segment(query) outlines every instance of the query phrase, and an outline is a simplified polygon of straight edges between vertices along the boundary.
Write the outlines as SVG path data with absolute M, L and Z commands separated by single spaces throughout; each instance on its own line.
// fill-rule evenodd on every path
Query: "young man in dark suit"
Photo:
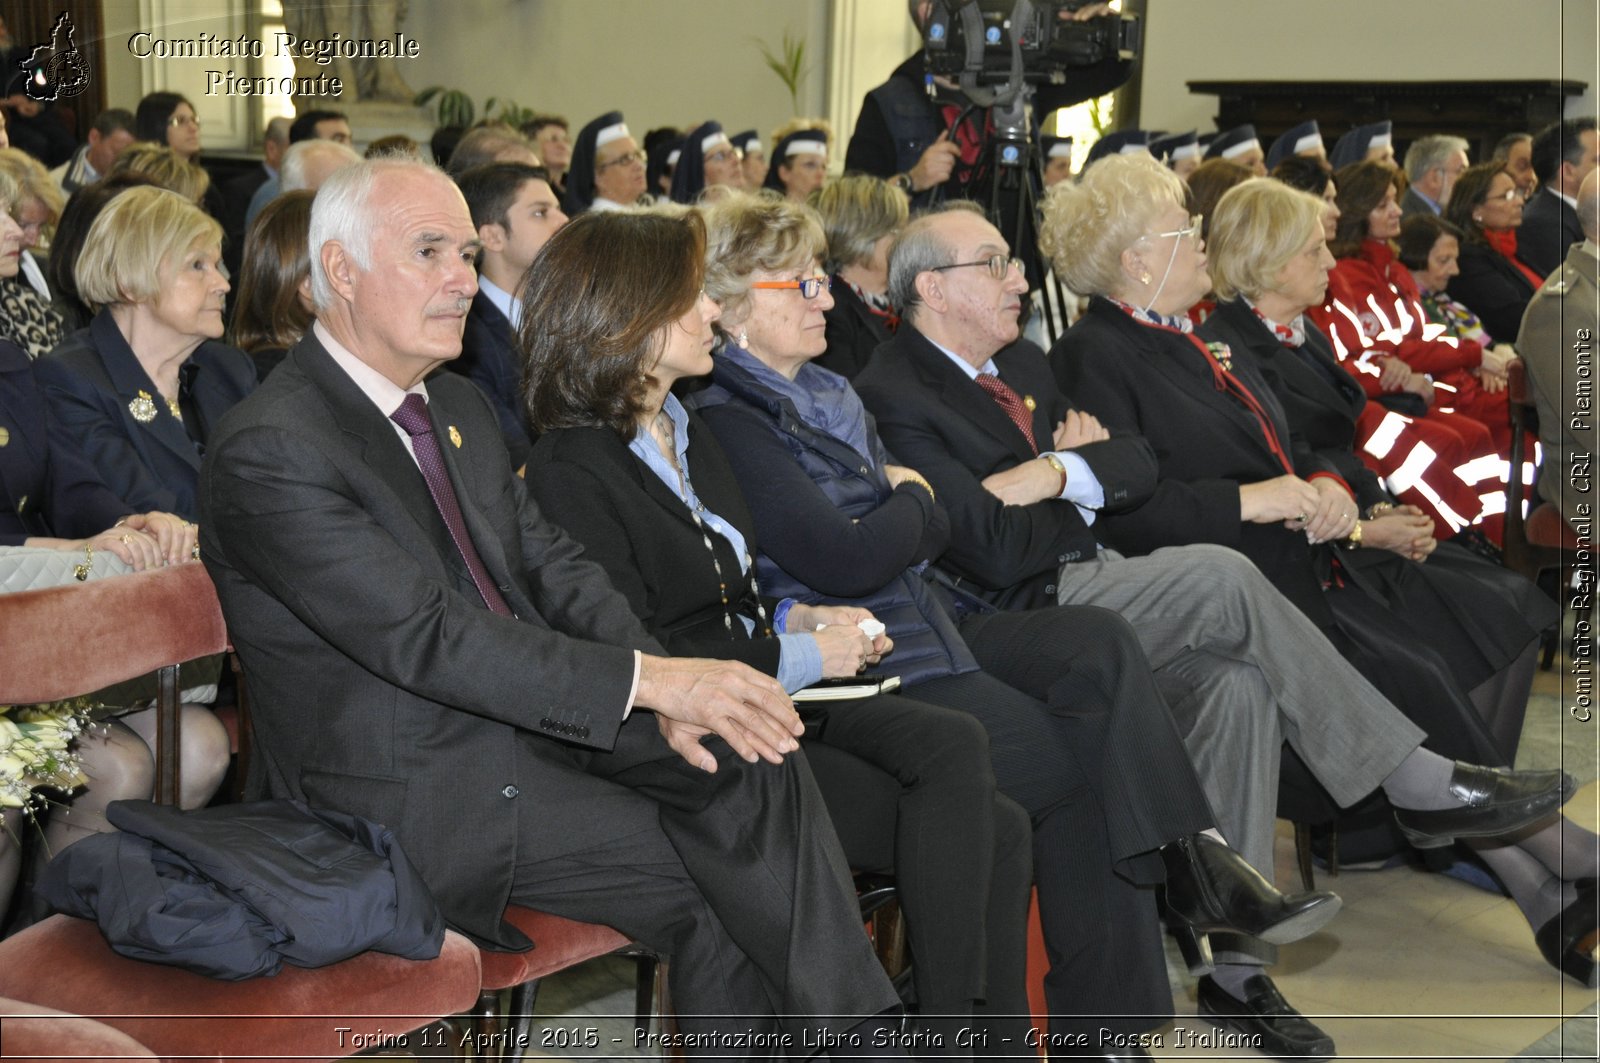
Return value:
M 845 865 L 795 738 L 803 728 L 779 685 L 740 663 L 666 658 L 595 565 L 529 501 L 507 458 L 492 410 L 477 389 L 451 374 L 428 375 L 460 353 L 462 324 L 476 288 L 477 233 L 461 195 L 442 173 L 421 163 L 386 159 L 342 170 L 320 190 L 310 223 L 316 324 L 251 402 L 240 405 L 217 432 L 203 471 L 203 557 L 216 583 L 253 695 L 263 782 L 270 794 L 360 814 L 391 826 L 452 924 L 488 947 L 526 949 L 530 943 L 500 918 L 510 902 L 611 926 L 672 956 L 672 989 L 684 1033 L 773 1032 L 836 1035 L 898 1003 L 862 932 Z
M 895 459 L 925 475 L 951 516 L 951 546 L 939 561 L 960 586 L 1006 609 L 1035 608 L 1056 603 L 1107 606 L 1132 623 L 1176 718 L 1225 837 L 1270 878 L 1272 830 L 1277 798 L 1277 756 L 1251 756 L 1288 740 L 1339 805 L 1351 805 L 1381 786 L 1397 807 L 1441 825 L 1452 821 L 1468 830 L 1505 829 L 1506 818 L 1486 817 L 1477 827 L 1466 827 L 1474 812 L 1453 804 L 1451 763 L 1418 748 L 1424 735 L 1343 660 L 1315 627 L 1239 553 L 1207 544 L 1170 548 L 1145 557 L 1124 558 L 1099 546 L 1093 526 L 1099 511 L 1130 506 L 1147 497 L 1154 485 L 1153 455 L 1140 436 L 1113 436 L 1059 392 L 1041 349 L 1018 338 L 1017 313 L 1026 286 L 1004 238 L 980 213 L 958 207 L 924 216 L 907 226 L 891 250 L 889 299 L 904 315 L 896 337 L 879 348 L 854 384 Z M 1261 967 L 1272 953 L 1255 942 L 1218 956 L 1217 971 L 1200 982 L 1200 1010 L 1259 1037 L 1259 1048 L 1269 1056 L 1329 1056 L 1333 1039 L 1288 1006 Z
M 515 336 L 521 316 L 520 293 L 522 278 L 545 242 L 568 221 L 543 169 L 510 161 L 470 168 L 455 178 L 469 207 L 481 243 L 478 292 L 467 315 L 461 357 L 449 364 L 449 368 L 472 379 L 484 390 L 496 412 L 514 469 L 525 467 L 534 441 L 523 410 L 519 353 Z
M 1571 246 L 1584 238 L 1576 210 L 1576 197 L 1584 179 L 1600 162 L 1600 139 L 1596 129 L 1596 119 L 1590 117 L 1568 119 L 1548 126 L 1534 137 L 1531 154 L 1533 166 L 1540 188 L 1528 201 L 1517 236 L 1517 257 L 1540 275 L 1547 277 L 1561 264 Z

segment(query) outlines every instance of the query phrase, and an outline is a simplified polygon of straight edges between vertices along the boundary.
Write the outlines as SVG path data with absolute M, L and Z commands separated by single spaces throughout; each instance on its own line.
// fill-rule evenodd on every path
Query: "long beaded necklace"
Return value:
M 687 508 L 709 554 L 719 585 L 720 600 L 724 607 L 724 624 L 730 634 L 734 633 L 735 611 L 729 596 L 729 590 L 710 531 L 701 516 L 704 506 L 696 497 L 696 502 L 690 503 L 691 490 L 687 471 L 678 460 L 675 444 L 675 426 L 669 416 L 663 409 L 652 422 L 651 435 L 673 468 L 679 480 L 679 497 Z M 761 634 L 765 637 L 774 637 L 761 597 L 753 559 L 747 551 L 745 555 L 745 565 L 748 570 Z

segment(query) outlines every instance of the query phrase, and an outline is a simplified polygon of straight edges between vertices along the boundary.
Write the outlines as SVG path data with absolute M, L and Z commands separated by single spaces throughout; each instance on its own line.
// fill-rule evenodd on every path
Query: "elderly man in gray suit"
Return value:
M 1600 169 L 1594 169 L 1585 177 L 1578 191 L 1576 213 L 1584 238 L 1569 248 L 1564 261 L 1546 280 L 1525 311 L 1516 346 L 1522 356 L 1538 407 L 1543 459 L 1537 487 L 1540 497 L 1558 505 L 1569 524 L 1592 523 L 1596 517 L 1595 460 L 1597 439 L 1595 398 L 1596 346 L 1600 320 Z
M 672 956 L 671 981 L 683 1031 L 704 1035 L 704 1051 L 737 1051 L 748 1031 L 842 1036 L 868 1014 L 871 1033 L 892 1025 L 897 999 L 864 938 L 843 857 L 795 738 L 803 729 L 780 685 L 736 662 L 668 658 L 577 545 L 541 516 L 512 472 L 493 411 L 470 381 L 431 371 L 460 353 L 463 323 L 474 292 L 477 233 L 461 195 L 442 173 L 421 163 L 388 159 L 341 170 L 318 194 L 310 227 L 317 324 L 253 398 L 231 411 L 216 433 L 202 472 L 202 556 L 216 583 L 253 699 L 262 781 L 271 794 L 361 815 L 391 826 L 453 925 L 489 947 L 527 949 L 529 942 L 501 919 L 508 903 L 607 924 Z
M 1138 486 L 1149 444 L 1137 436 L 1114 436 L 1059 394 L 1042 350 L 1018 337 L 1017 315 L 1026 284 L 1002 235 L 967 203 L 914 219 L 891 248 L 889 297 L 905 316 L 896 337 L 880 346 L 854 383 L 895 460 L 925 475 L 952 518 L 951 546 L 939 562 L 952 582 L 1002 608 L 1025 609 L 1058 603 L 1109 607 L 1129 620 L 1157 674 L 1225 838 L 1270 878 L 1279 750 L 1287 740 L 1338 804 L 1349 805 L 1382 787 L 1407 835 L 1420 846 L 1444 844 L 1429 833 L 1501 834 L 1535 804 L 1549 814 L 1565 795 L 1560 772 L 1506 774 L 1449 762 L 1419 747 L 1424 735 L 1341 657 L 1320 631 L 1241 554 L 1215 545 L 1182 546 L 1131 559 L 1099 546 L 1092 526 L 1098 510 L 1118 508 L 1149 493 Z M 1271 951 L 1248 946 L 1224 955 L 1199 987 L 1200 1011 L 1255 1036 L 1265 1056 L 1331 1056 L 1333 1039 L 1290 1007 L 1261 968 Z M 1322 513 L 1302 517 L 1308 534 L 1318 534 Z M 1495 805 L 1522 810 L 1510 815 L 1485 815 Z

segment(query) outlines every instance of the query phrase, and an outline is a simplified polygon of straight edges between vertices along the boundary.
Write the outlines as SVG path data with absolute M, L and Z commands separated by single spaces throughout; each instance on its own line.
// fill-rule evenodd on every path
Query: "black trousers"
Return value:
M 1161 875 L 1159 846 L 1212 825 L 1213 817 L 1133 630 L 1116 613 L 1092 607 L 1069 606 L 971 617 L 960 628 L 985 672 L 926 681 L 913 688 L 917 698 L 973 713 L 987 727 L 996 780 L 1002 791 L 1023 806 L 1033 819 L 1035 877 L 1050 968 L 1045 985 L 1053 1035 L 1148 1031 L 1171 1017 L 1172 1008 L 1153 890 Z
M 561 773 L 564 802 L 559 810 L 529 807 L 519 812 L 520 852 L 541 854 L 516 867 L 511 902 L 576 919 L 603 923 L 671 956 L 671 987 L 683 1032 L 779 1030 L 817 1042 L 819 1031 L 842 1033 L 861 1019 L 899 1004 L 862 930 L 848 868 L 802 750 L 778 765 L 745 763 L 719 738 L 704 742 L 719 760 L 715 774 L 691 766 L 665 745 L 652 714 L 638 711 L 625 723 L 613 753 L 595 755 L 571 751 L 530 735 L 524 742 L 545 770 Z M 705 1046 L 700 1053 L 737 1055 L 740 1049 Z
M 975 717 L 896 694 L 822 706 L 815 738 L 804 742 L 808 758 L 852 868 L 893 873 L 907 929 L 917 1001 L 922 1015 L 958 1017 L 957 1025 L 986 1027 L 988 1049 L 999 1050 L 1009 1035 L 1013 1047 L 1026 1034 L 1028 1007 L 1025 976 L 1027 907 L 1032 879 L 1031 836 L 1028 816 L 1016 803 L 996 791 L 986 732 Z M 946 1037 L 945 1055 L 973 1055 Z M 1009 1023 L 982 1016 L 1015 1016 Z

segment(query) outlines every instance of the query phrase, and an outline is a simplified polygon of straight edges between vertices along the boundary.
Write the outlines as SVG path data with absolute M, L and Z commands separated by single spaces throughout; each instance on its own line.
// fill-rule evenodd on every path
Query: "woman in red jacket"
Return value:
M 1504 512 L 1504 464 L 1510 448 L 1509 418 L 1505 393 L 1504 355 L 1471 342 L 1443 337 L 1441 328 L 1429 324 L 1412 277 L 1396 259 L 1390 241 L 1398 234 L 1397 171 L 1376 162 L 1349 165 L 1334 174 L 1340 216 L 1330 249 L 1337 260 L 1323 305 L 1308 312 L 1312 320 L 1330 335 L 1340 361 L 1377 403 L 1395 409 L 1394 391 L 1417 392 L 1427 405 L 1423 410 L 1400 408 L 1397 412 L 1422 419 L 1453 434 L 1457 475 L 1475 490 L 1481 503 L 1478 512 L 1444 514 L 1451 531 Z M 1429 386 L 1417 387 L 1419 375 Z

